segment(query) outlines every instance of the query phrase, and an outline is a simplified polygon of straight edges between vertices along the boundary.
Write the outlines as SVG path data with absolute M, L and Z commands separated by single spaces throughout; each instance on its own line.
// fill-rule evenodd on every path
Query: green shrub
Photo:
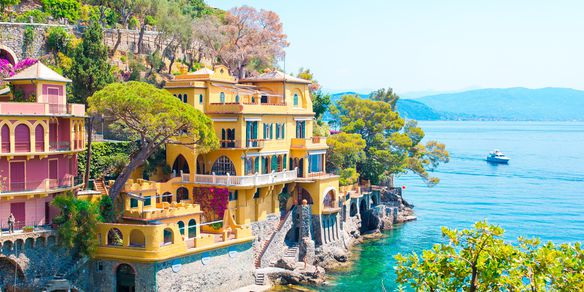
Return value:
M 45 11 L 51 15 L 56 18 L 63 18 L 67 19 L 72 22 L 76 21 L 80 18 L 81 4 L 78 0 L 42 0 L 43 7 Z
M 139 21 L 136 17 L 131 17 L 128 23 L 128 28 L 131 29 L 136 29 L 140 26 L 140 22 Z
M 49 14 L 37 9 L 32 9 L 34 10 L 29 10 L 19 15 L 15 18 L 16 22 L 29 23 L 30 21 L 30 17 L 32 16 L 34 22 L 37 23 L 46 23 L 48 18 Z
M 359 172 L 358 174 L 355 168 L 347 168 L 345 169 L 340 170 L 340 174 L 339 183 L 342 186 L 351 185 L 357 182 L 359 178 Z
M 51 52 L 56 56 L 60 52 L 65 53 L 63 54 L 68 54 L 71 48 L 71 40 L 72 38 L 68 31 L 63 27 L 50 27 L 47 31 L 46 43 L 47 49 Z

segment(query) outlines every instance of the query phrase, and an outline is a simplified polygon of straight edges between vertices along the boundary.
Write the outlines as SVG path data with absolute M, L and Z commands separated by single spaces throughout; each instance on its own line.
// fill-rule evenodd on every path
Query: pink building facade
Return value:
M 50 203 L 57 195 L 71 191 L 75 192 L 82 184 L 82 179 L 78 174 L 77 155 L 85 149 L 85 109 L 84 105 L 66 103 L 66 86 L 70 81 L 39 62 L 12 77 L 4 80 L 12 85 L 11 92 L 0 96 L 0 227 L 5 230 L 7 226 L 7 218 L 11 212 L 16 218 L 15 229 L 27 226 L 39 226 L 50 225 L 57 211 Z

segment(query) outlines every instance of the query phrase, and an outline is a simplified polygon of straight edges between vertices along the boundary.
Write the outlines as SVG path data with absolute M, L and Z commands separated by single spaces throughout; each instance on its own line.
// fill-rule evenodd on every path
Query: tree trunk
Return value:
M 85 189 L 87 189 L 89 185 L 88 186 L 90 175 L 91 156 L 92 152 L 92 135 L 93 129 L 92 125 L 93 125 L 94 118 L 95 117 L 91 116 L 89 118 L 87 132 L 88 137 L 87 140 L 87 146 L 86 163 L 85 167 L 84 184 Z
M 110 56 L 114 56 L 114 55 L 118 48 L 121 42 L 121 39 L 122 35 L 121 31 L 118 27 L 117 32 L 117 39 L 115 44 L 110 54 Z
M 169 58 L 169 61 L 170 59 L 168 74 L 172 74 L 172 67 L 175 61 L 176 57 Z
M 143 39 L 145 31 L 146 25 L 147 24 L 143 24 L 141 27 L 139 35 L 139 37 L 137 45 L 137 54 L 141 54 L 142 53 Z
M 469 291 L 470 292 L 476 292 L 477 288 L 476 281 L 477 283 L 477 269 L 476 265 L 472 265 L 471 270 L 472 273 L 470 286 Z
M 124 168 L 116 179 L 113 185 L 109 191 L 109 195 L 114 202 L 119 195 L 122 189 L 134 170 L 139 166 L 143 164 L 146 160 L 152 153 L 155 148 L 149 145 L 145 145 L 136 156 L 132 157 L 129 164 Z

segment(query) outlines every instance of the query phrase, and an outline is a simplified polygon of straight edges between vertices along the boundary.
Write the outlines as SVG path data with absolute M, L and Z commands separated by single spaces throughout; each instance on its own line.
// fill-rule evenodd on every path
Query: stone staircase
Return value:
M 298 243 L 294 243 L 293 245 L 288 247 L 287 251 L 285 253 L 284 257 L 297 259 L 298 251 L 299 250 Z
M 266 285 L 265 284 L 265 274 L 260 272 L 256 272 L 255 279 L 255 285 L 262 286 Z
M 295 207 L 292 208 L 292 209 L 288 211 L 284 217 L 280 220 L 276 229 L 273 233 L 270 239 L 264 243 L 265 244 L 261 247 L 261 251 L 255 262 L 256 268 L 260 268 L 261 266 L 261 261 L 264 255 L 277 234 L 283 232 L 285 233 L 289 230 L 282 230 L 284 226 L 288 222 L 292 220 L 292 214 L 294 213 Z

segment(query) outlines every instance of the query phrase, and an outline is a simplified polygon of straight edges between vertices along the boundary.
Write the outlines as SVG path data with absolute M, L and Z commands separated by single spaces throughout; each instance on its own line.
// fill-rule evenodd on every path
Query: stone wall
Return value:
M 13 23 L 0 22 L 0 46 L 11 49 L 16 55 L 19 60 L 29 57 L 38 58 L 46 53 L 46 48 L 45 44 L 46 38 L 46 32 L 48 28 L 61 25 L 35 24 Z M 27 27 L 31 27 L 33 34 L 32 42 L 25 42 L 25 31 Z
M 71 279 L 74 285 L 82 288 L 88 286 L 88 275 L 85 271 L 72 269 L 76 268 L 76 261 L 73 257 L 71 251 L 58 246 L 55 232 L 39 232 L 21 233 L 10 235 L 2 235 L 0 238 L 1 247 L 0 256 L 0 291 L 8 285 L 14 285 L 14 272 L 15 266 L 17 272 L 16 279 L 17 286 L 39 290 L 45 287 L 48 282 L 53 279 L 55 275 L 59 274 Z
M 0 49 L 4 49 L 8 48 L 14 52 L 19 60 L 27 57 L 38 58 L 46 54 L 46 35 L 49 28 L 54 27 L 64 27 L 78 37 L 80 37 L 83 30 L 82 26 L 75 25 L 55 24 L 23 23 L 0 22 Z M 169 42 L 168 40 L 160 37 L 160 33 L 156 31 L 148 30 L 144 32 L 143 43 L 143 53 L 150 54 Z M 139 37 L 139 30 L 120 29 L 121 41 L 117 50 L 123 52 L 135 52 Z M 110 49 L 114 47 L 117 41 L 118 31 L 113 29 L 104 29 L 104 42 Z M 25 42 L 24 34 L 27 27 L 31 27 L 33 31 L 33 40 L 29 43 Z M 182 58 L 181 53 L 177 58 Z
M 263 253 L 259 255 L 260 257 L 260 267 L 267 267 L 274 264 L 278 260 L 283 257 L 283 256 L 286 251 L 286 237 L 289 231 L 293 228 L 294 224 L 294 211 L 287 214 L 285 221 L 282 224 L 279 230 L 273 232 L 275 232 L 272 237 L 270 235 L 271 241 L 267 242 L 268 245 Z
M 230 291 L 245 286 L 253 284 L 254 280 L 254 255 L 251 242 L 200 253 L 162 262 L 158 263 L 141 263 L 123 262 L 111 260 L 96 260 L 91 265 L 93 285 L 88 291 L 115 291 L 117 267 L 121 264 L 129 264 L 134 270 L 136 275 L 135 282 L 135 291 L 139 292 L 170 291 Z
M 265 245 L 270 239 L 272 235 L 276 230 L 279 224 L 280 220 L 278 216 L 274 214 L 269 214 L 265 221 L 259 221 L 251 223 L 252 234 L 256 237 L 253 243 L 253 248 L 255 257 L 258 258 L 260 255 Z

